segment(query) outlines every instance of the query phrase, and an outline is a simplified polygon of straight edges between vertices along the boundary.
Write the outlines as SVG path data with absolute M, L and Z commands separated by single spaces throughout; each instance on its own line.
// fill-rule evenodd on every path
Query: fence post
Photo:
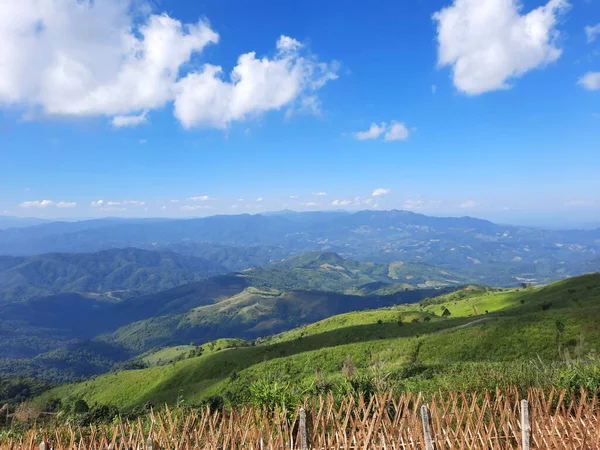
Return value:
M 50 450 L 50 447 L 48 443 L 45 439 L 39 444 L 39 450 Z
M 423 431 L 425 442 L 425 450 L 434 450 L 430 426 L 429 415 L 427 406 L 425 404 L 421 406 L 421 412 Z
M 521 420 L 522 442 L 522 450 L 530 450 L 530 437 L 531 431 L 529 418 L 529 414 L 528 401 L 524 398 L 521 402 Z
M 300 449 L 303 450 L 307 450 L 308 448 L 307 442 L 306 419 L 306 412 L 304 408 L 300 408 L 299 415 L 300 438 Z

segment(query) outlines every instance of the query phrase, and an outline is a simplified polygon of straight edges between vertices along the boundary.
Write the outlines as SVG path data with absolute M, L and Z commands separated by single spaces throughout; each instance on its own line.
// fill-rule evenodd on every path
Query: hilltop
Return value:
M 524 388 L 533 385 L 575 387 L 585 378 L 589 388 L 600 387 L 600 376 L 594 374 L 594 365 L 564 364 L 570 358 L 587 358 L 600 344 L 600 274 L 588 274 L 543 287 L 523 289 L 492 289 L 474 286 L 415 304 L 339 315 L 246 345 L 223 350 L 165 365 L 104 375 L 80 384 L 59 387 L 46 393 L 37 400 L 43 404 L 55 398 L 67 402 L 76 398 L 126 408 L 147 402 L 175 402 L 178 397 L 194 403 L 216 396 L 233 403 L 252 401 L 260 391 L 275 398 L 349 390 L 366 393 L 381 389 L 435 391 L 439 389 L 471 391 L 509 383 Z

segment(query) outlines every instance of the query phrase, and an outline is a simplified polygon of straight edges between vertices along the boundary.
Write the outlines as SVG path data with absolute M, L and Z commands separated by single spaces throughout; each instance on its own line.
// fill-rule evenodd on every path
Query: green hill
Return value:
M 590 389 L 600 388 L 600 373 L 597 359 L 585 365 L 584 358 L 594 358 L 595 349 L 600 348 L 600 273 L 570 279 L 543 287 L 526 289 L 494 290 L 475 286 L 416 304 L 339 315 L 274 336 L 256 341 L 255 345 L 219 351 L 167 365 L 109 374 L 79 384 L 58 387 L 42 395 L 37 401 L 44 403 L 51 399 L 79 399 L 127 408 L 146 402 L 173 402 L 182 397 L 188 402 L 197 403 L 210 396 L 221 396 L 231 403 L 253 401 L 266 402 L 328 391 L 368 393 L 380 389 L 392 389 L 434 391 L 441 389 L 471 391 L 510 383 L 522 388 L 532 385 L 547 387 L 554 385 L 570 388 L 583 385 Z M 574 357 L 579 363 L 568 363 Z
M 129 290 L 119 297 L 89 292 L 63 293 L 11 302 L 0 302 L 0 376 L 38 376 L 51 381 L 61 381 L 105 372 L 111 365 L 110 358 L 93 356 L 94 364 L 81 364 L 77 356 L 70 357 L 69 349 L 74 341 L 90 341 L 108 344 L 108 349 L 114 348 L 113 364 L 122 362 L 124 354 L 133 356 L 159 347 L 182 345 L 194 341 L 200 344 L 219 338 L 237 338 L 250 339 L 276 333 L 344 312 L 412 302 L 449 292 L 461 278 L 441 269 L 420 264 L 397 263 L 389 264 L 358 263 L 331 253 L 311 253 L 282 261 L 271 267 L 215 276 L 155 293 L 128 298 Z M 56 255 L 57 260 L 79 261 L 79 265 L 65 271 L 65 280 L 70 273 L 75 279 L 84 269 L 98 277 L 120 265 L 117 261 L 156 259 L 156 267 L 160 272 L 155 281 L 170 273 L 167 269 L 175 264 L 166 253 L 140 251 L 128 249 L 89 255 Z M 58 358 L 40 359 L 41 355 L 61 348 L 62 362 Z M 11 258 L 3 258 L 0 262 L 7 271 L 9 266 L 15 268 Z M 57 270 L 56 260 L 50 266 Z M 113 288 L 127 286 L 112 284 Z M 51 362 L 44 371 L 46 361 Z M 422 290 L 419 286 L 431 286 Z
M 225 268 L 202 258 L 182 255 L 165 251 L 151 251 L 132 248 L 107 250 L 94 253 L 70 254 L 56 253 L 27 257 L 0 256 L 0 302 L 22 301 L 37 297 L 61 293 L 85 292 L 102 293 L 115 300 L 126 297 L 159 291 L 226 272 Z

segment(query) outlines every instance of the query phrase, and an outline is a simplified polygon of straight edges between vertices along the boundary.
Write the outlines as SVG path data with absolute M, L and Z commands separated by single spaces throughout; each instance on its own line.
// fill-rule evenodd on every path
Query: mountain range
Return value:
M 267 265 L 293 255 L 309 251 L 329 251 L 361 261 L 384 262 L 400 261 L 425 263 L 456 271 L 487 284 L 515 286 L 524 281 L 536 283 L 547 282 L 583 273 L 598 264 L 600 253 L 600 230 L 553 230 L 497 224 L 472 217 L 439 218 L 402 210 L 370 211 L 352 212 L 311 212 L 301 213 L 286 211 L 268 214 L 215 216 L 196 219 L 100 219 L 77 222 L 54 222 L 29 227 L 0 230 L 0 254 L 17 256 L 59 252 L 94 252 L 114 248 L 135 247 L 145 249 L 162 249 L 204 258 L 232 270 Z

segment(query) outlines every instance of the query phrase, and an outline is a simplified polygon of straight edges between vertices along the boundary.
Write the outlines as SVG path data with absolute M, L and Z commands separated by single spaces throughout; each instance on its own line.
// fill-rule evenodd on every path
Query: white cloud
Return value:
M 371 195 L 374 196 L 380 196 L 389 194 L 391 191 L 390 189 L 384 188 L 378 188 L 374 190 Z
M 140 139 L 139 142 L 141 144 L 146 144 L 147 142 L 147 140 L 145 139 Z
M 587 42 L 590 43 L 594 42 L 597 36 L 600 35 L 600 23 L 597 24 L 593 26 L 585 26 L 585 28 L 584 28 L 587 38 Z
M 95 207 L 99 207 L 103 205 L 104 205 L 105 202 L 103 200 L 100 200 L 91 202 L 91 206 Z
M 302 108 L 303 103 L 314 108 L 317 103 L 314 93 L 329 81 L 337 78 L 337 63 L 322 63 L 299 42 L 287 36 L 281 36 L 277 42 L 275 55 L 272 59 L 265 57 L 257 59 L 254 51 L 240 56 L 230 75 L 230 80 L 223 80 L 221 67 L 209 64 L 205 64 L 201 72 L 191 72 L 177 83 L 174 114 L 186 128 L 197 126 L 221 128 L 226 128 L 232 121 L 243 120 L 260 115 L 270 110 L 278 110 L 285 106 L 292 106 L 297 100 Z
M 237 200 L 238 202 L 242 202 L 245 200 L 242 198 L 238 198 Z
M 126 205 L 130 204 L 131 205 L 143 206 L 147 203 L 144 201 L 131 200 L 127 200 L 122 203 Z M 110 201 L 107 205 L 111 203 Z
M 299 199 L 299 196 L 297 195 L 291 195 L 287 198 L 292 199 Z
M 258 202 L 260 202 L 264 200 L 262 199 L 264 198 L 260 197 L 255 200 Z
M 112 125 L 117 128 L 124 127 L 134 127 L 147 122 L 147 110 L 138 115 L 116 116 L 112 119 Z
M 238 208 L 239 205 L 235 204 L 231 205 L 231 208 Z
M 472 208 L 478 205 L 472 200 L 468 200 L 459 205 L 460 208 Z
M 383 122 L 379 125 L 373 123 L 368 131 L 351 133 L 353 137 L 358 140 L 373 140 L 379 138 L 382 134 L 384 137 L 384 141 L 388 142 L 407 139 L 409 135 L 409 131 L 405 125 L 396 121 L 392 121 L 389 125 Z
M 308 207 L 314 207 L 319 205 L 319 203 L 315 202 L 305 202 L 303 203 L 299 203 L 303 206 Z
M 370 140 L 377 139 L 381 134 L 385 132 L 386 127 L 386 123 L 382 123 L 379 125 L 372 123 L 368 131 L 355 132 L 351 135 L 357 140 Z
M 331 204 L 331 205 L 336 206 L 345 206 L 351 204 L 352 202 L 348 200 L 334 200 Z
M 105 204 L 110 207 L 115 206 L 120 206 L 121 203 L 120 202 L 116 202 L 110 201 Z
M 409 131 L 403 123 L 393 122 L 390 125 L 387 131 L 384 136 L 384 141 L 388 142 L 402 140 L 406 140 L 409 135 Z
M 600 89 L 600 72 L 588 72 L 578 80 L 578 84 L 583 86 L 586 90 L 596 90 Z
M 406 209 L 418 209 L 422 207 L 423 205 L 423 201 L 421 200 L 414 200 L 408 199 L 403 203 L 403 207 Z
M 434 83 L 431 87 L 431 90 L 433 94 L 435 94 L 437 90 L 437 87 Z
M 168 201 L 170 202 L 168 203 L 174 203 L 172 204 L 176 203 L 178 203 L 181 201 L 178 199 L 173 199 Z
M 201 196 L 191 197 L 186 200 L 193 201 L 211 201 L 215 200 L 215 198 L 205 195 Z
M 521 3 L 517 0 L 454 0 L 453 4 L 435 13 L 432 18 L 437 22 L 438 62 L 440 66 L 452 66 L 454 85 L 461 91 L 470 95 L 475 95 L 490 91 L 510 88 L 510 80 L 520 76 L 535 68 L 540 67 L 557 60 L 563 51 L 557 45 L 559 35 L 556 26 L 559 15 L 568 9 L 569 5 L 566 0 L 551 0 L 546 4 L 521 16 Z
M 26 208 L 44 208 L 48 207 L 69 208 L 73 208 L 78 204 L 75 202 L 64 202 L 66 201 L 55 202 L 51 200 L 42 200 L 40 201 L 26 201 L 19 204 L 19 207 Z
M 68 202 L 63 201 L 56 203 L 56 205 L 59 208 L 72 208 L 76 206 L 78 204 L 75 202 Z
M 112 115 L 123 116 L 163 106 L 173 98 L 178 75 L 183 65 L 189 62 L 193 53 L 202 51 L 206 45 L 218 42 L 219 36 L 203 21 L 185 25 L 167 15 L 146 14 L 132 1 L 122 0 L 82 1 L 52 0 L 22 0 L 18 2 L 0 1 L 0 103 L 17 104 L 40 109 L 44 114 L 70 116 Z
M 167 210 L 167 206 L 164 206 L 164 205 L 160 208 L 164 211 Z
M 364 201 L 365 204 L 369 204 L 373 202 L 373 198 L 369 197 L 370 198 L 366 198 Z
M 211 207 L 207 205 L 185 205 L 180 208 L 183 211 L 194 211 L 202 209 L 208 209 Z
M 326 193 L 328 192 L 313 192 L 312 195 L 314 196 L 321 197 L 329 195 Z
M 197 70 L 193 66 L 194 59 L 209 45 L 218 43 L 219 36 L 204 19 L 187 25 L 164 14 L 150 14 L 146 3 L 135 0 L 22 0 L 0 2 L 0 103 L 24 108 L 30 118 L 40 115 L 71 116 L 110 116 L 114 127 L 135 126 L 145 122 L 147 112 L 174 102 L 174 114 L 186 128 L 197 126 L 225 128 L 233 121 L 246 119 L 273 110 L 289 107 L 301 111 L 318 113 L 319 101 L 315 94 L 327 81 L 337 78 L 338 63 L 322 63 L 305 46 L 290 37 L 280 36 L 273 57 L 257 58 L 254 52 L 241 55 L 229 78 L 223 80 L 221 67 L 207 64 Z

